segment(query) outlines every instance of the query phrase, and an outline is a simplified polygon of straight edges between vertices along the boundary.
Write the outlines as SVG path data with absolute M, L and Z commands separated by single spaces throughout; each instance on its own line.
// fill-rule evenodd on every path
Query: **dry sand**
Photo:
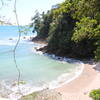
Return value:
M 100 70 L 99 72 L 100 67 L 100 63 L 98 63 L 98 68 L 97 66 L 96 71 L 93 67 L 93 65 L 87 64 L 85 64 L 84 69 L 81 75 L 77 78 L 69 83 L 68 83 L 60 88 L 56 89 L 56 90 L 62 94 L 62 100 L 93 100 L 89 97 L 89 93 L 92 89 L 96 89 L 100 88 Z
M 0 98 L 0 100 L 9 100 L 11 99 L 4 98 Z
M 89 97 L 89 93 L 91 90 L 100 88 L 100 63 L 97 63 L 99 64 L 95 67 L 92 66 L 94 65 L 86 64 L 85 63 L 84 69 L 82 73 L 79 77 L 72 81 L 68 83 L 57 89 L 55 89 L 56 91 L 62 94 L 62 99 L 60 100 L 93 100 Z M 1 98 L 0 99 L 1 100 L 7 100 L 9 99 Z

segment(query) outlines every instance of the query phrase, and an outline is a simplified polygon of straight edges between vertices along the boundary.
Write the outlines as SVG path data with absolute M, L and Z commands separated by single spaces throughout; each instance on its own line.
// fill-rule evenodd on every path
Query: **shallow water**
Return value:
M 16 52 L 16 58 L 18 66 L 21 72 L 21 75 L 20 80 L 26 81 L 25 82 L 27 85 L 31 84 L 31 86 L 38 87 L 42 87 L 45 85 L 47 85 L 51 87 L 52 89 L 53 85 L 55 87 L 59 84 L 56 82 L 63 83 L 68 80 L 74 77 L 79 73 L 82 68 L 79 63 L 72 63 L 60 61 L 53 59 L 52 58 L 52 57 L 45 55 L 41 55 L 38 53 L 34 52 L 33 48 L 41 46 L 40 44 L 32 43 L 27 40 L 28 39 L 23 39 L 24 35 L 22 37 L 19 45 Z M 5 52 L 13 49 L 15 44 L 17 40 L 18 31 L 16 26 L 0 26 L 0 81 L 6 84 L 6 86 L 13 83 L 14 82 L 16 82 L 18 77 L 18 72 L 17 72 L 13 58 L 13 53 L 11 52 Z M 27 35 L 32 35 L 32 33 L 30 33 Z M 9 38 L 11 38 L 14 40 L 9 40 Z M 25 85 L 24 89 L 26 87 Z M 36 88 L 35 89 L 36 91 Z

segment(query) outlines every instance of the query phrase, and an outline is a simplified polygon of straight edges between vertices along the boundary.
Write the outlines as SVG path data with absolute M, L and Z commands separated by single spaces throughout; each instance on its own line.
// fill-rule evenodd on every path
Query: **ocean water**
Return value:
M 57 60 L 57 57 L 46 54 L 43 54 L 39 52 L 36 52 L 34 48 L 42 46 L 42 44 L 38 44 L 30 42 L 28 39 L 28 37 L 35 35 L 29 31 L 27 35 L 22 34 L 20 43 L 19 44 L 16 51 L 16 58 L 18 66 L 19 70 L 20 68 L 21 74 L 20 81 L 25 83 L 26 84 L 21 84 L 20 87 L 22 90 L 22 92 L 26 93 L 28 92 L 37 90 L 48 87 L 49 88 L 54 88 L 60 86 L 60 85 L 65 83 L 79 75 L 80 72 L 81 74 L 82 68 L 82 64 L 78 61 L 73 61 L 69 59 L 64 58 L 60 58 L 60 60 Z M 17 41 L 18 37 L 18 28 L 15 26 L 0 26 L 0 89 L 0 94 L 5 95 L 4 92 L 5 91 L 10 91 L 8 98 L 9 97 L 13 97 L 12 94 L 16 94 L 15 91 L 17 91 L 18 92 L 16 83 L 18 78 L 18 73 L 16 69 L 14 61 L 13 54 L 11 51 L 14 47 Z M 25 37 L 27 38 L 24 38 Z M 13 40 L 10 40 L 11 39 Z M 25 89 L 22 89 L 23 88 Z

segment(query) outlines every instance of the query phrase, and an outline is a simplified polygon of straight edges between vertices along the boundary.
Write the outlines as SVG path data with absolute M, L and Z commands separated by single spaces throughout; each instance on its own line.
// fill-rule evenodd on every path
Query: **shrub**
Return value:
M 100 89 L 95 89 L 97 90 L 92 90 L 89 95 L 92 99 L 93 97 L 93 100 L 100 100 Z

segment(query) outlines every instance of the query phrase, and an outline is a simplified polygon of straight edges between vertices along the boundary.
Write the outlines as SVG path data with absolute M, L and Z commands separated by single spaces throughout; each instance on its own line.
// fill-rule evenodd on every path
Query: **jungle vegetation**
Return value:
M 39 38 L 46 39 L 48 43 L 47 47 L 45 47 L 45 52 L 53 53 L 60 56 L 65 56 L 73 58 L 81 58 L 79 59 L 93 58 L 96 60 L 100 60 L 100 0 L 66 0 L 60 4 L 53 6 L 51 10 L 47 11 L 47 13 L 44 13 L 44 12 L 41 14 L 37 12 L 36 13 L 32 20 L 34 21 L 32 25 L 34 26 L 33 32 L 37 31 L 37 37 Z

